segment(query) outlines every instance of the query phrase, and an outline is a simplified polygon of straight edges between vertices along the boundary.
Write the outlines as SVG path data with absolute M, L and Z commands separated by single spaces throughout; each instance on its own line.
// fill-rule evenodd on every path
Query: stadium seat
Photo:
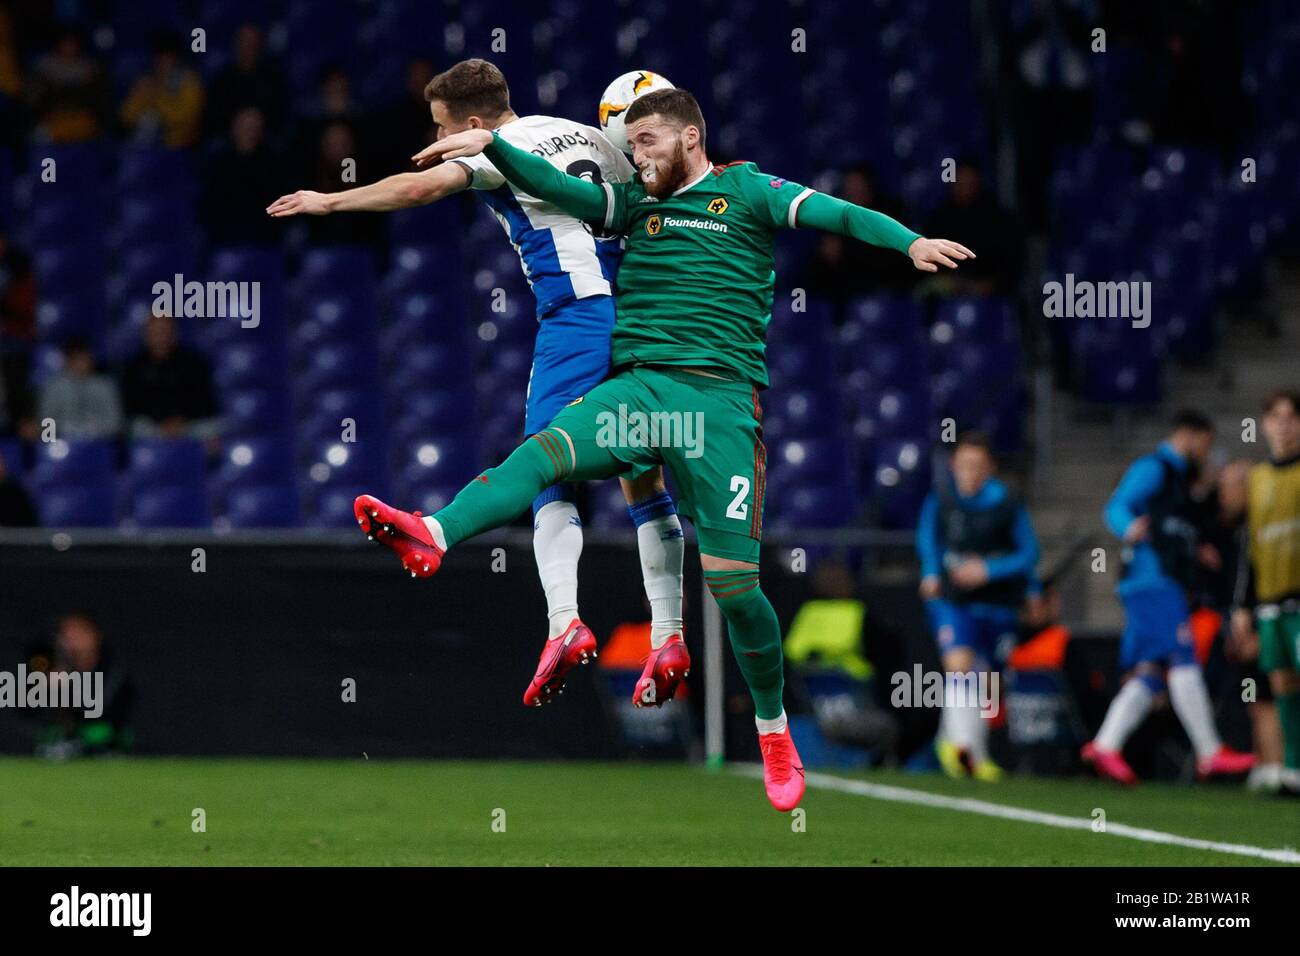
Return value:
M 277 390 L 258 388 L 222 389 L 222 416 L 224 433 L 227 439 L 282 434 L 288 430 L 290 422 L 286 398 Z
M 36 460 L 32 475 L 33 484 L 42 491 L 51 488 L 73 486 L 83 487 L 97 485 L 112 486 L 114 471 L 112 443 L 106 440 L 60 440 L 36 443 Z
M 206 468 L 204 444 L 196 439 L 174 438 L 155 439 L 137 439 L 131 442 L 124 479 L 132 489 L 143 489 L 151 486 L 172 485 L 196 486 L 202 484 Z
M 282 483 L 287 483 L 292 477 L 292 463 L 288 442 L 281 437 L 249 437 L 227 442 L 222 463 L 215 479 L 220 488 L 246 487 Z
M 232 487 L 227 496 L 221 516 L 232 529 L 286 527 L 292 527 L 299 523 L 298 493 L 292 484 L 269 484 Z
M 132 498 L 132 506 L 129 517 L 123 522 L 145 528 L 196 528 L 209 526 L 211 522 L 211 513 L 205 490 L 201 484 L 191 485 L 171 485 L 141 489 Z
M 53 528 L 82 527 L 108 527 L 114 524 L 113 488 L 110 476 L 109 483 L 71 486 L 54 486 L 40 490 L 34 496 L 40 521 L 43 526 Z
M 373 252 L 363 247 L 338 245 L 309 248 L 303 256 L 300 271 L 291 283 L 291 291 L 295 297 L 305 300 L 333 295 L 352 298 L 358 301 L 374 301 L 375 267 Z

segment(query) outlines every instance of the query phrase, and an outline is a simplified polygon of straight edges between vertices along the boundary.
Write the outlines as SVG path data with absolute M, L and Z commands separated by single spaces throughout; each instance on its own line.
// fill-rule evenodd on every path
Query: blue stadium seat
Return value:
M 848 482 L 848 465 L 843 442 L 838 439 L 816 438 L 792 438 L 775 443 L 769 453 L 767 469 L 775 475 L 780 475 L 780 482 L 788 485 L 795 482 L 811 484 L 823 484 Z
M 211 524 L 211 512 L 205 489 L 202 484 L 192 485 L 169 485 L 141 489 L 133 497 L 129 518 L 123 522 L 146 528 L 201 528 Z
M 6 472 L 11 478 L 22 479 L 27 470 L 27 458 L 24 443 L 17 438 L 0 437 L 0 461 L 3 461 Z
M 923 324 L 923 314 L 920 305 L 912 299 L 885 293 L 854 298 L 845 305 L 843 335 L 852 343 L 864 338 L 870 341 L 883 342 L 910 343 L 919 337 Z
M 228 439 L 283 434 L 288 430 L 291 422 L 285 397 L 277 390 L 258 388 L 222 389 L 222 413 L 224 433 Z
M 480 472 L 476 443 L 471 436 L 456 433 L 445 437 L 431 436 L 415 440 L 396 449 L 395 461 L 402 482 L 408 485 L 436 485 L 461 487 Z
M 338 296 L 328 296 L 311 300 L 303 309 L 304 317 L 293 330 L 291 341 L 294 349 L 299 351 L 316 347 L 322 343 L 347 341 L 367 336 L 374 325 L 373 303 L 362 303 L 350 297 Z
M 284 382 L 285 362 L 282 354 L 275 347 L 268 347 L 254 337 L 247 336 L 222 344 L 215 352 L 213 359 L 213 378 L 218 388 L 224 391 L 251 388 L 281 388 Z
M 794 388 L 823 386 L 833 382 L 835 378 L 834 353 L 823 344 L 797 342 L 770 349 L 767 354 L 770 380 L 774 386 Z
M 338 245 L 310 248 L 303 255 L 300 271 L 291 284 L 293 294 L 303 300 L 333 295 L 373 301 L 375 284 L 375 266 L 373 253 L 365 247 Z
M 41 524 L 46 527 L 108 527 L 114 524 L 113 486 L 109 483 L 98 485 L 54 486 L 38 491 L 34 496 Z
M 840 528 L 852 522 L 857 510 L 857 497 L 852 487 L 847 485 L 802 485 L 792 486 L 784 484 L 778 496 L 769 495 L 763 524 L 775 532 L 804 529 L 829 529 Z
M 112 485 L 114 472 L 112 443 L 106 440 L 60 440 L 36 443 L 36 460 L 32 475 L 33 484 L 40 490 L 62 486 Z
M 232 488 L 227 496 L 221 516 L 233 529 L 283 527 L 297 525 L 299 515 L 297 489 L 289 484 L 259 484 Z
M 174 438 L 136 439 L 130 444 L 127 467 L 124 477 L 132 489 L 171 484 L 193 486 L 202 484 L 207 466 L 203 442 L 196 439 Z
M 881 441 L 877 450 L 875 471 L 876 499 L 881 525 L 888 528 L 914 528 L 923 500 L 930 487 L 930 465 L 927 445 L 922 442 L 896 439 Z
M 770 422 L 775 420 L 783 423 L 776 429 L 791 438 L 807 438 L 834 437 L 840 433 L 842 414 L 836 394 L 832 391 L 820 388 L 811 388 L 801 390 L 768 392 L 764 400 L 764 434 L 779 437 L 770 427 Z M 821 381 L 829 382 L 833 380 L 829 376 Z
M 290 446 L 284 437 L 251 437 L 228 441 L 224 450 L 223 460 L 216 477 L 217 486 L 225 489 L 287 483 L 293 476 Z
M 376 363 L 369 349 L 360 345 L 327 343 L 309 351 L 305 365 L 294 379 L 295 391 L 301 395 L 310 395 L 322 390 L 371 386 L 377 373 Z
M 948 340 L 986 344 L 1011 341 L 1015 337 L 1014 306 L 1009 300 L 998 298 L 946 299 L 938 308 L 931 331 L 931 340 Z

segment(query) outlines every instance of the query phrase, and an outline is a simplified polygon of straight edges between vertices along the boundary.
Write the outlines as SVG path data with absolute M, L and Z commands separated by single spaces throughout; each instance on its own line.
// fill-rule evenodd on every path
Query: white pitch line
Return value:
M 896 786 L 843 778 L 821 773 L 807 772 L 806 781 L 809 786 L 894 802 L 914 804 L 1068 829 L 1092 831 L 1092 818 L 1078 818 L 998 804 L 978 799 L 954 797 Z M 1300 864 L 1300 852 L 1291 848 L 1272 849 L 1254 846 L 1199 839 L 1107 821 L 1103 833 L 1146 842 L 1170 845 L 1257 858 L 1283 863 Z M 736 767 L 737 772 L 760 778 L 763 770 L 755 765 Z

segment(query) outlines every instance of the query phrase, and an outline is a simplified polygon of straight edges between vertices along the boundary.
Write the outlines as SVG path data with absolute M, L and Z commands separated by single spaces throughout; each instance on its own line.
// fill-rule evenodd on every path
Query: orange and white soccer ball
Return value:
M 601 130 L 612 144 L 625 153 L 631 152 L 626 135 L 624 118 L 627 110 L 636 99 L 650 92 L 674 88 L 673 84 L 664 77 L 648 70 L 627 72 L 609 84 L 601 98 L 598 115 Z

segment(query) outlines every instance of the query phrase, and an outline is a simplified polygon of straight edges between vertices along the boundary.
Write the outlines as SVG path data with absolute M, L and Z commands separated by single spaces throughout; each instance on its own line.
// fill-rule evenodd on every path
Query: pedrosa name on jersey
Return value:
M 591 147 L 593 143 L 579 131 L 556 136 L 538 143 L 529 151 L 546 159 L 568 149 L 580 145 Z

